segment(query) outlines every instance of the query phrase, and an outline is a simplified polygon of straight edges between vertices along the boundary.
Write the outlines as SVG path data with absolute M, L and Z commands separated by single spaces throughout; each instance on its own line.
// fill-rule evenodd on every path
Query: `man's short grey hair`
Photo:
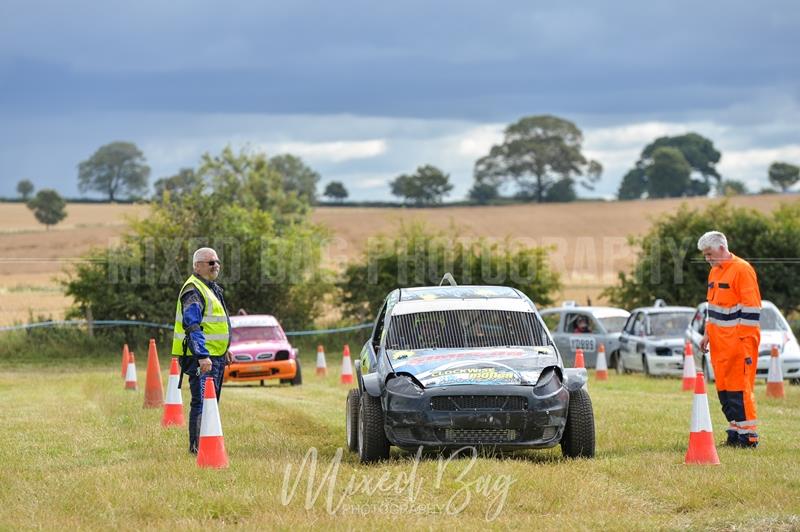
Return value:
M 708 248 L 722 248 L 726 250 L 728 249 L 727 237 L 722 232 L 716 231 L 709 231 L 702 235 L 699 239 L 697 244 L 698 250 L 703 251 Z
M 193 255 L 193 265 L 197 264 L 198 262 L 202 262 L 204 257 L 207 255 L 216 255 L 216 251 L 213 249 L 208 247 L 204 247 L 196 250 Z

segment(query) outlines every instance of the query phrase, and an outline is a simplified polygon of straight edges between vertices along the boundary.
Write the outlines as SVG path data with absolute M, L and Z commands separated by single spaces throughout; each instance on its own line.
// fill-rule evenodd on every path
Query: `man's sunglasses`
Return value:
M 217 260 L 213 260 L 209 261 L 202 261 L 212 267 L 215 265 L 221 265 L 221 262 Z

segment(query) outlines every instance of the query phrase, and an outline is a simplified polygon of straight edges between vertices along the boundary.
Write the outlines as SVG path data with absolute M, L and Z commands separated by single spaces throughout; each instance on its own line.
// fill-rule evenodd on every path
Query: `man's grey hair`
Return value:
M 216 255 L 216 251 L 213 249 L 208 247 L 204 247 L 196 250 L 193 255 L 193 265 L 197 264 L 198 262 L 202 262 L 205 256 L 210 255 Z
M 703 251 L 708 248 L 720 248 L 728 250 L 728 245 L 726 236 L 722 232 L 716 231 L 709 231 L 702 235 L 699 239 L 697 243 L 698 250 Z

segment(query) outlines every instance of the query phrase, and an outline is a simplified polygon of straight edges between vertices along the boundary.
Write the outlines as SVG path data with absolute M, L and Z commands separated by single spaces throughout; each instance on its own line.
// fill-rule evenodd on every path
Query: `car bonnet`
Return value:
M 394 371 L 399 374 L 406 373 L 411 375 L 425 387 L 429 387 L 468 384 L 489 385 L 507 384 L 512 385 L 534 385 L 545 367 L 559 365 L 558 359 L 553 347 L 494 347 L 487 348 L 407 350 L 389 351 L 387 354 Z

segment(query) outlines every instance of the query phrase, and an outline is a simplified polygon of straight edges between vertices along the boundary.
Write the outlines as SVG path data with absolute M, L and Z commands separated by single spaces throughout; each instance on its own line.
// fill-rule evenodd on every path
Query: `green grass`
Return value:
M 305 507 L 306 475 L 291 502 L 281 502 L 285 468 L 292 465 L 292 480 L 310 447 L 319 451 L 316 487 L 344 442 L 344 388 L 337 381 L 339 358 L 330 347 L 328 363 L 332 375 L 322 380 L 313 375 L 313 352 L 304 352 L 305 383 L 302 387 L 225 385 L 220 406 L 224 434 L 231 465 L 227 470 L 200 470 L 187 452 L 186 428 L 162 430 L 159 410 L 144 410 L 142 392 L 124 391 L 117 354 L 89 363 L 74 358 L 66 367 L 36 364 L 0 370 L 0 529 L 196 529 L 207 525 L 260 529 L 494 529 L 796 529 L 800 526 L 800 432 L 800 387 L 786 385 L 786 400 L 766 400 L 763 382 L 756 388 L 763 445 L 756 451 L 719 448 L 721 467 L 683 465 L 693 395 L 680 391 L 680 380 L 612 375 L 610 382 L 590 382 L 597 424 L 597 457 L 592 460 L 563 460 L 559 448 L 500 456 L 483 456 L 474 463 L 462 458 L 443 466 L 439 485 L 437 456 L 424 456 L 415 473 L 413 505 L 409 507 L 409 491 L 402 481 L 414 472 L 414 456 L 394 450 L 389 463 L 364 467 L 345 449 L 331 493 L 331 512 L 327 506 L 327 483 L 316 501 Z M 723 438 L 724 421 L 712 393 L 712 414 L 718 442 Z M 360 487 L 353 496 L 344 496 L 351 478 Z M 144 357 L 139 357 L 139 387 L 144 385 Z M 167 370 L 167 357 L 161 357 L 161 368 Z M 188 408 L 188 390 L 184 391 L 184 407 Z

